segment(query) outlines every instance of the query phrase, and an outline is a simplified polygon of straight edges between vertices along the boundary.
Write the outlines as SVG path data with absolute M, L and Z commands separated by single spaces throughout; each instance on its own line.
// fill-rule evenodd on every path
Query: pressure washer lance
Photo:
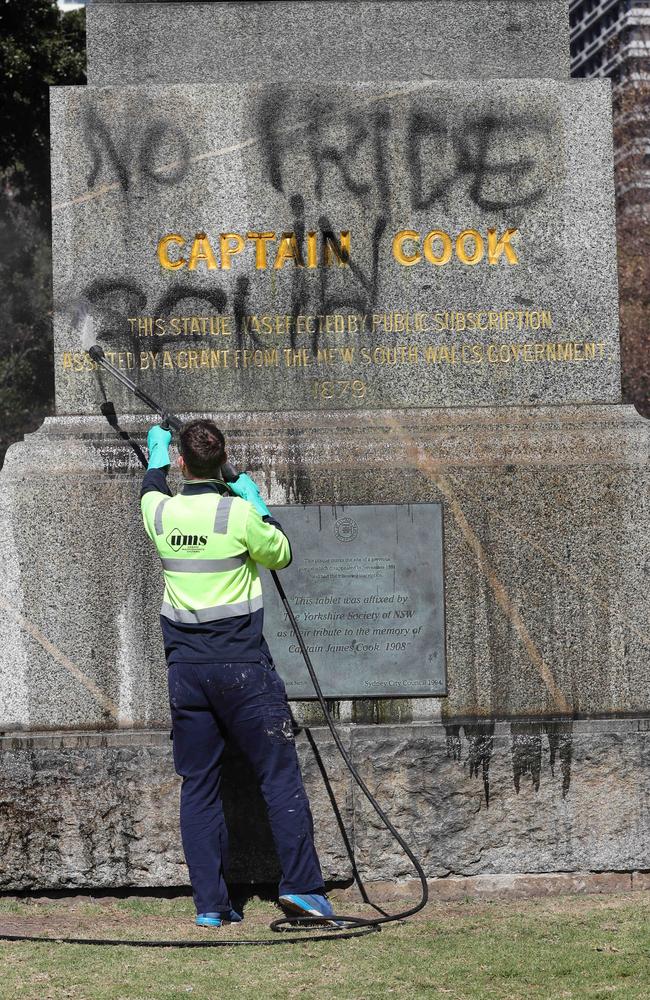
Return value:
M 428 885 L 421 863 L 396 829 L 359 774 L 342 742 L 331 716 L 299 626 L 277 573 L 271 570 L 271 575 L 297 640 L 326 723 L 338 749 L 351 775 L 383 823 L 414 866 L 421 884 L 421 898 L 417 904 L 401 912 L 374 918 L 366 918 L 335 914 L 331 919 L 332 929 L 321 934 L 262 939 L 223 939 L 205 941 L 189 940 L 130 940 L 110 939 L 50 938 L 0 934 L 0 940 L 27 941 L 44 941 L 93 945 L 112 945 L 119 946 L 201 948 L 222 946 L 267 945 L 356 937 L 380 930 L 381 925 L 406 919 L 423 909 L 428 900 Z M 110 363 L 99 345 L 94 345 L 89 350 L 90 357 L 112 375 L 151 409 L 160 415 L 164 427 L 180 431 L 182 422 L 141 389 L 121 371 Z M 288 924 L 295 930 L 307 930 L 315 924 L 322 928 L 323 920 L 314 916 L 296 917 L 273 920 L 269 926 L 273 931 L 286 933 Z M 233 482 L 239 474 L 231 465 L 223 467 L 225 482 Z
M 109 362 L 103 350 L 98 344 L 89 347 L 88 356 L 123 385 L 153 411 L 159 414 L 163 428 L 169 430 L 180 431 L 183 425 L 181 421 L 167 410 L 138 386 L 122 371 Z M 222 468 L 225 482 L 233 482 L 238 476 L 238 472 L 227 462 Z

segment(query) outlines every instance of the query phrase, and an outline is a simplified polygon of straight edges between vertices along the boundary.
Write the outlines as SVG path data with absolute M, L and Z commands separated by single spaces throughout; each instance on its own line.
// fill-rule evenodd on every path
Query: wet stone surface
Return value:
M 476 729 L 471 723 L 459 724 L 451 734 L 441 725 L 343 727 L 344 740 L 365 781 L 420 858 L 428 877 L 505 875 L 509 873 L 621 871 L 650 868 L 650 842 L 644 818 L 649 736 L 646 719 L 633 722 L 539 724 L 527 734 L 535 743 L 527 770 L 521 767 L 521 723 L 492 723 L 489 737 L 483 729 L 481 762 L 477 761 Z M 0 760 L 5 778 L 0 799 L 0 890 L 70 887 L 175 886 L 188 884 L 177 825 L 179 781 L 173 771 L 170 743 L 165 733 L 84 734 L 44 737 L 5 737 L 0 740 Z M 350 780 L 327 731 L 317 727 L 298 735 L 298 751 L 315 821 L 317 844 L 327 880 L 351 880 L 355 863 L 362 876 L 372 881 L 411 877 L 408 863 Z M 274 882 L 279 873 L 262 801 L 242 760 L 229 756 L 224 766 L 224 804 L 231 835 L 230 879 L 235 882 Z M 498 880 L 484 891 L 497 893 L 504 888 Z M 561 760 L 555 749 L 558 738 L 564 743 Z M 529 892 L 552 891 L 534 884 Z
M 438 411 L 435 423 L 427 413 L 381 414 L 368 436 L 368 414 L 343 415 L 326 423 L 296 412 L 278 416 L 271 426 L 264 415 L 214 414 L 226 432 L 233 460 L 255 476 L 272 504 L 443 504 L 448 695 L 441 703 L 367 699 L 367 689 L 359 689 L 346 717 L 358 722 L 445 718 L 554 717 L 558 715 L 644 712 L 650 696 L 646 632 L 650 595 L 645 584 L 647 497 L 642 478 L 648 447 L 648 424 L 630 408 L 560 408 Z M 163 588 L 159 561 L 142 528 L 138 504 L 141 470 L 132 448 L 100 418 L 51 418 L 41 430 L 9 450 L 0 484 L 0 521 L 5 540 L 5 569 L 0 588 L 5 614 L 0 619 L 0 729 L 165 725 L 168 718 L 166 667 L 158 617 Z M 127 420 L 134 444 L 143 447 L 148 418 Z M 523 774 L 536 769 L 535 754 L 514 754 Z M 310 556 L 309 539 L 294 552 L 297 571 Z M 483 767 L 483 733 L 476 731 L 476 768 Z M 355 658 L 342 652 L 342 668 L 354 674 Z M 283 673 L 283 657 L 277 648 L 277 667 Z M 292 600 L 303 592 L 297 587 L 288 594 Z M 425 531 L 422 545 L 433 542 Z

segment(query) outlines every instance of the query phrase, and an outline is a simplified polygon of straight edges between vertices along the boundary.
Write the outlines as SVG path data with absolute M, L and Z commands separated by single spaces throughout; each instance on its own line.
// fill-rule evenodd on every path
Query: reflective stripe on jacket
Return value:
M 198 624 L 249 614 L 262 607 L 262 589 L 256 562 L 270 569 L 281 569 L 291 561 L 291 549 L 287 538 L 278 528 L 264 520 L 252 505 L 243 499 L 214 491 L 198 493 L 191 488 L 202 481 L 192 481 L 175 497 L 151 489 L 141 497 L 141 508 L 146 532 L 155 544 L 162 563 L 165 585 L 161 614 L 172 621 L 187 624 Z

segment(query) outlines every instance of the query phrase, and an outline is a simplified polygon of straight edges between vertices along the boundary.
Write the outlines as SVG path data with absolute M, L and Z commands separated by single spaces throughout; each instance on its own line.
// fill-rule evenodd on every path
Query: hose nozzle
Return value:
M 97 344 L 93 344 L 89 349 L 88 353 L 92 360 L 100 364 L 105 359 L 105 355 L 104 350 Z

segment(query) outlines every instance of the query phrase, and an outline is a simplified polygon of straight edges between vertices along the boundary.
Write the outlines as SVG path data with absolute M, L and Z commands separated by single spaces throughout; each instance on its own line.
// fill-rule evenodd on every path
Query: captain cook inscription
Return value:
M 272 509 L 284 527 L 299 558 L 282 572 L 283 583 L 292 597 L 291 604 L 327 698 L 383 696 L 443 696 L 446 692 L 442 505 L 425 503 L 406 505 L 287 506 Z M 294 632 L 269 576 L 264 571 L 265 631 L 291 699 L 309 699 L 315 697 Z

